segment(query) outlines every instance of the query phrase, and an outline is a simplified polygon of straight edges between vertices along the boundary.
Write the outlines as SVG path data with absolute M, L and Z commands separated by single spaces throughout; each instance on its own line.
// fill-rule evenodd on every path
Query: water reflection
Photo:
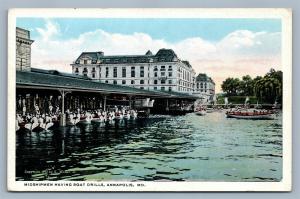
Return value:
M 210 113 L 204 117 L 200 117 L 193 114 L 189 114 L 185 116 L 167 117 L 153 117 L 146 120 L 126 121 L 94 125 L 84 125 L 54 129 L 48 132 L 17 133 L 17 158 L 16 162 L 17 180 L 129 180 L 133 181 L 138 180 L 180 181 L 184 180 L 195 181 L 280 181 L 282 174 L 282 127 L 281 116 L 275 120 L 264 120 L 258 121 L 229 119 L 224 117 L 224 113 Z

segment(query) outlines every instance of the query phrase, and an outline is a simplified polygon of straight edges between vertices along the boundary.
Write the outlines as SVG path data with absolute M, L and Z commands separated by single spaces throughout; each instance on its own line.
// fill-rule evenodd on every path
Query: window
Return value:
M 135 67 L 131 67 L 131 77 L 135 77 Z
M 158 80 L 154 80 L 154 84 L 157 84 L 158 82 Z
M 135 84 L 135 81 L 133 80 L 131 80 L 131 84 Z
M 84 64 L 87 64 L 87 60 L 84 60 Z
M 168 90 L 169 92 L 172 91 L 172 87 L 169 87 Z
M 169 77 L 172 77 L 172 72 L 170 72 L 168 73 Z
M 113 84 L 117 84 L 117 80 L 113 80 Z
M 172 84 L 172 80 L 168 80 L 168 83 L 171 84 Z
M 95 73 L 92 73 L 92 78 L 95 78 Z
M 172 67 L 171 64 L 168 68 L 168 71 L 172 71 Z
M 157 66 L 154 66 L 154 71 L 158 71 L 158 70 Z
M 160 72 L 161 71 L 165 71 L 165 66 L 161 66 Z
M 203 83 L 202 84 L 201 82 L 200 87 L 203 88 Z
M 161 91 L 165 91 L 165 87 L 161 87 Z
M 126 80 L 122 80 L 122 84 L 126 84 Z
M 144 77 L 144 66 L 141 66 L 140 69 L 140 77 Z
M 86 73 L 88 72 L 87 68 L 84 68 L 83 72 Z
M 78 68 L 75 68 L 75 73 L 79 73 L 79 72 Z
M 92 72 L 96 72 L 95 67 L 93 67 L 92 70 Z
M 122 77 L 126 77 L 126 67 L 122 67 Z
M 165 76 L 165 72 L 161 72 L 161 76 Z
M 107 79 L 105 82 L 105 83 L 109 83 Z
M 113 77 L 115 77 L 116 79 L 117 75 L 117 67 L 114 67 L 113 70 Z
M 155 90 L 157 90 L 157 87 L 152 88 Z
M 108 78 L 109 73 L 109 69 L 110 68 L 106 67 L 106 76 L 104 77 Z
M 157 72 L 154 72 L 154 77 L 157 77 Z
M 140 80 L 140 84 L 144 84 L 144 80 Z
M 140 87 L 140 89 L 144 89 L 144 87 Z
M 165 84 L 165 80 L 163 78 L 161 81 L 161 84 Z

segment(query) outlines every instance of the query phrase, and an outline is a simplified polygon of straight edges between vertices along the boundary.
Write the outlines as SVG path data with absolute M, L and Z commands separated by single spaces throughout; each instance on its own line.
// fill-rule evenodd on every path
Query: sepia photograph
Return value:
M 292 50 L 291 13 L 289 9 L 229 9 L 13 9 L 9 10 L 8 45 L 8 173 L 7 178 L 9 191 L 291 191 L 291 178 L 292 69 L 291 56 Z

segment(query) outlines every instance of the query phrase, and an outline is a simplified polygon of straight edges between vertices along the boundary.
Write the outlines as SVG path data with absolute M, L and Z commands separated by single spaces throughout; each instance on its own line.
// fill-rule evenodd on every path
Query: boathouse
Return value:
M 74 75 L 53 70 L 46 70 L 31 68 L 31 71 L 16 71 L 16 109 L 17 113 L 28 112 L 34 113 L 37 108 L 42 113 L 49 113 L 60 112 L 64 115 L 66 111 L 89 110 L 101 109 L 106 110 L 119 106 L 125 106 L 136 109 L 147 108 L 152 108 L 157 112 L 161 112 L 165 113 L 171 110 L 177 110 L 182 111 L 187 110 L 187 107 L 191 108 L 196 99 L 195 96 L 173 92 L 152 91 L 125 86 L 102 83 L 93 81 L 87 77 Z M 145 101 L 152 102 L 152 104 L 144 103 Z

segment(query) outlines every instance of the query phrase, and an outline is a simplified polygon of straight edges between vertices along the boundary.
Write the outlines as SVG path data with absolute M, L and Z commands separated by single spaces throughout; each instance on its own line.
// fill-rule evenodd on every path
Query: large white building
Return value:
M 195 83 L 195 72 L 189 62 L 180 60 L 172 49 L 161 49 L 154 55 L 150 50 L 144 55 L 129 55 L 107 56 L 102 52 L 83 52 L 76 60 L 73 64 L 71 64 L 73 73 L 79 75 L 87 76 L 96 81 L 99 81 L 105 83 L 122 85 L 131 86 L 142 89 L 168 91 L 173 91 L 193 94 Z
M 208 77 L 205 73 L 201 73 L 196 77 L 194 93 L 192 94 L 199 96 L 199 98 L 201 98 L 203 103 L 212 102 L 215 94 L 215 84 L 211 77 Z

